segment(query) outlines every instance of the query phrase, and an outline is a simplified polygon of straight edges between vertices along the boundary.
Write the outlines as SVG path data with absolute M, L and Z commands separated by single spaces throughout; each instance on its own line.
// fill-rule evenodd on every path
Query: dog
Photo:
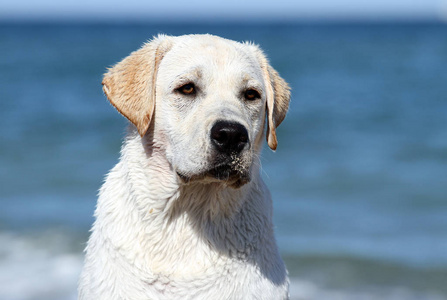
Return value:
M 178 37 L 159 35 L 108 70 L 103 79 L 103 90 L 110 103 L 131 122 L 122 147 L 120 161 L 109 173 L 100 191 L 92 231 L 85 252 L 85 261 L 79 284 L 79 300 L 100 299 L 288 299 L 288 273 L 277 248 L 273 229 L 271 196 L 260 175 L 260 153 L 265 135 L 269 147 L 275 151 L 277 144 L 276 129 L 284 119 L 289 106 L 290 88 L 271 66 L 260 48 L 252 43 L 241 43 L 210 35 L 187 35 Z

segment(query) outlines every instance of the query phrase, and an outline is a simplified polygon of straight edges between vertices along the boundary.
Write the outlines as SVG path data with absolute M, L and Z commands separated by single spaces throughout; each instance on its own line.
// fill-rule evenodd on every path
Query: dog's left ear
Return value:
M 279 76 L 278 72 L 271 67 L 267 59 L 261 50 L 257 49 L 258 57 L 260 61 L 266 87 L 267 96 L 267 133 L 266 138 L 269 146 L 272 150 L 276 150 L 278 142 L 277 143 L 276 129 L 284 119 L 288 110 L 290 99 L 290 88 L 286 81 Z
M 164 55 L 168 52 L 171 47 L 171 42 L 167 36 L 160 36 L 145 44 L 146 45 L 131 54 L 113 67 L 105 74 L 102 82 L 104 92 L 112 105 L 123 115 L 136 126 L 140 136 L 144 136 L 149 128 L 155 107 L 155 88 L 158 66 Z

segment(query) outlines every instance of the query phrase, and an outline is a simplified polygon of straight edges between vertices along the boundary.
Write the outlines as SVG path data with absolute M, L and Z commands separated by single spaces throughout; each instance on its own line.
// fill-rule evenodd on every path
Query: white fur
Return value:
M 96 219 L 86 250 L 85 263 L 79 286 L 79 299 L 108 299 L 288 299 L 288 283 L 287 272 L 278 252 L 273 232 L 271 195 L 260 177 L 259 155 L 261 147 L 266 111 L 266 84 L 264 74 L 257 57 L 260 52 L 257 47 L 206 35 L 202 36 L 164 37 L 172 45 L 160 63 L 156 80 L 155 112 L 148 132 L 141 137 L 132 124 L 122 148 L 120 162 L 112 169 L 101 189 L 95 215 Z M 249 171 L 251 181 L 239 187 L 232 187 L 231 183 L 202 175 L 210 168 L 214 152 L 208 135 L 214 121 L 222 119 L 239 122 L 247 128 L 251 144 L 238 157 L 239 168 Z M 200 91 L 194 99 L 174 92 L 183 79 L 184 83 L 193 81 Z M 247 86 L 262 90 L 261 98 L 257 103 L 241 100 L 241 91 Z M 192 181 L 185 182 L 177 173 L 189 176 Z

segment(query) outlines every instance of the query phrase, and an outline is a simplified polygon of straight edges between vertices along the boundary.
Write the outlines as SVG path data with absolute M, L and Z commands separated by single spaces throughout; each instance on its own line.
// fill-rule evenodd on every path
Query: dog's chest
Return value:
M 271 270 L 277 268 L 284 272 L 282 262 L 269 255 L 266 250 L 273 250 L 258 244 L 236 241 L 242 237 L 238 235 L 238 231 L 209 229 L 212 231 L 198 235 L 194 228 L 181 225 L 181 229 L 169 230 L 169 234 L 165 235 L 163 241 L 159 241 L 160 248 L 155 244 L 150 245 L 152 250 L 150 257 L 146 257 L 149 269 L 145 274 L 135 274 L 134 279 L 140 284 L 146 295 L 146 299 L 273 299 L 271 295 L 280 295 L 285 291 L 284 282 L 279 286 L 272 282 L 273 275 L 269 274 L 270 270 L 262 269 L 262 261 L 270 261 Z M 216 234 L 213 246 L 209 239 L 212 234 Z M 253 298 L 246 298 L 248 295 L 258 295 Z M 286 296 L 277 298 L 283 300 Z M 220 244 L 216 244 L 216 240 L 220 241 Z M 259 293 L 264 290 L 266 294 Z
M 273 259 L 264 250 L 270 250 L 267 245 L 260 245 L 259 240 L 248 238 L 243 239 L 240 231 L 229 225 L 218 228 L 202 224 L 202 230 L 199 234 L 197 229 L 188 217 L 184 215 L 179 217 L 167 227 L 161 229 L 155 227 L 148 231 L 139 253 L 134 253 L 128 257 L 134 257 L 133 263 L 123 262 L 127 267 L 117 266 L 116 271 L 127 269 L 129 273 L 116 275 L 130 282 L 119 286 L 126 289 L 119 294 L 133 294 L 136 290 L 141 291 L 141 297 L 134 296 L 130 299 L 241 299 L 241 295 L 255 295 L 261 291 L 266 291 L 280 289 L 268 279 L 268 271 L 262 269 L 260 262 Z M 278 268 L 283 268 L 280 261 L 276 261 Z M 209 226 L 208 230 L 204 230 L 203 226 Z M 135 264 L 143 267 L 135 269 Z M 260 295 L 257 299 L 265 299 Z
M 286 299 L 284 283 L 280 286 L 276 285 L 269 280 L 254 266 L 246 263 L 234 261 L 219 262 L 214 266 L 203 271 L 200 275 L 198 273 L 179 276 L 178 274 L 169 276 L 161 274 L 151 274 L 149 279 L 146 274 L 139 279 L 140 283 L 140 287 L 143 292 L 141 299 L 276 299 Z M 123 294 L 130 294 L 134 291 L 130 290 Z M 273 295 L 280 297 L 270 297 Z M 145 280 L 140 279 L 145 277 Z

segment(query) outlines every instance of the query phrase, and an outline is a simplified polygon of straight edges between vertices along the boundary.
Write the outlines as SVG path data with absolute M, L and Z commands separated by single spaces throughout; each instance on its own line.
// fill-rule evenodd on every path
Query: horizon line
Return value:
M 378 23 L 437 23 L 443 24 L 447 23 L 447 19 L 439 15 L 435 16 L 429 15 L 412 16 L 402 15 L 388 15 L 384 16 L 370 15 L 348 16 L 344 15 L 336 16 L 273 16 L 255 20 L 251 19 L 249 20 L 238 17 L 226 16 L 213 17 L 201 16 L 193 18 L 179 17 L 166 17 L 150 15 L 145 16 L 139 15 L 102 16 L 100 17 L 91 15 L 87 16 L 72 15 L 68 16 L 62 15 L 58 16 L 52 15 L 45 16 L 41 15 L 37 16 L 4 16 L 0 15 L 0 23 L 86 23 L 109 24 L 161 24 L 165 23 L 176 24 L 190 24 L 199 23 L 218 24 L 222 23 L 247 24 L 275 23 L 279 24 L 302 23 Z

